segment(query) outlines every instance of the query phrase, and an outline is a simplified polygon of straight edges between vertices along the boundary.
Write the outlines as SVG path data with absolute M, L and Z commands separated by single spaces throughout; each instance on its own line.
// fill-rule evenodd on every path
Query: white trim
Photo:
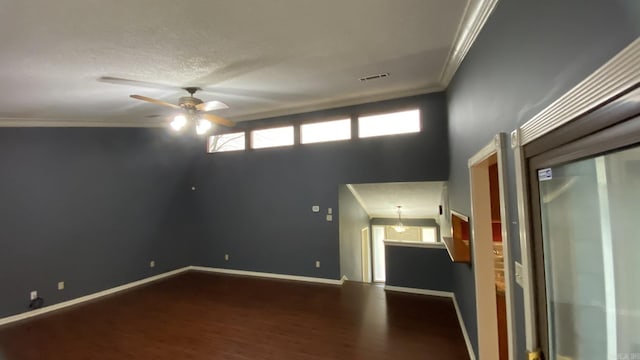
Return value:
M 352 184 L 346 184 L 347 187 L 351 192 L 359 204 L 369 217 L 370 220 L 374 216 L 370 215 L 370 211 L 365 204 L 364 200 L 362 198 L 353 186 Z
M 469 168 L 486 160 L 493 155 L 497 153 L 499 149 L 501 149 L 503 141 L 501 137 L 501 133 L 496 135 L 495 135 L 493 139 L 486 145 L 480 150 L 473 155 L 468 161 L 468 168 Z
M 526 162 L 523 149 L 520 145 L 520 134 L 519 130 L 515 130 L 511 136 L 514 149 L 515 174 L 517 199 L 519 233 L 523 274 L 522 275 L 523 301 L 524 310 L 525 328 L 526 350 L 533 353 L 538 347 L 535 301 L 532 283 L 532 256 L 530 247 L 529 230 L 530 218 L 528 210 L 529 203 L 528 194 L 525 188 L 527 183 Z
M 135 287 L 159 280 L 168 277 L 188 271 L 191 267 L 185 267 L 178 269 L 161 274 L 115 287 L 91 294 L 56 304 L 55 304 L 31 311 L 3 318 L 0 319 L 0 326 L 30 318 L 75 305 L 99 298 L 119 292 Z
M 601 105 L 609 99 L 640 83 L 640 38 L 638 38 L 596 71 L 520 127 L 520 146 L 525 145 L 596 107 Z
M 455 210 L 451 209 L 450 212 L 453 215 L 457 215 L 455 216 L 459 217 L 466 222 L 469 222 L 469 217 Z
M 469 0 L 456 34 L 453 44 L 441 73 L 440 78 L 440 82 L 445 89 L 448 86 L 453 77 L 487 20 L 497 4 L 498 0 Z
M 513 273 L 508 229 L 510 224 L 507 208 L 508 200 L 506 167 L 506 134 L 500 132 L 484 147 L 468 160 L 468 164 L 470 175 L 470 191 L 472 210 L 472 241 L 476 241 L 480 223 L 477 220 L 480 215 L 487 216 L 482 205 L 477 205 L 477 189 L 474 193 L 474 184 L 480 180 L 488 186 L 488 179 L 474 179 L 474 173 L 477 166 L 482 166 L 494 153 L 497 158 L 499 189 L 501 224 L 504 263 L 505 283 L 506 316 L 507 326 L 507 338 L 509 359 L 516 360 L 515 321 L 513 306 L 514 302 L 513 290 L 511 284 Z M 476 242 L 472 247 L 472 261 L 474 265 L 474 276 L 476 292 L 476 296 L 479 351 L 482 347 L 480 329 L 484 330 L 489 344 L 493 344 L 493 340 L 488 336 L 486 326 L 482 320 L 488 314 L 481 308 L 482 302 L 478 300 L 478 294 L 484 294 L 484 288 L 480 289 L 481 282 L 478 277 L 483 275 L 479 275 L 481 267 L 493 276 L 493 262 L 480 265 L 478 257 L 478 248 L 480 244 Z M 488 193 L 483 193 L 479 194 L 488 199 Z M 497 344 L 488 351 L 497 350 Z M 495 302 L 495 295 L 490 298 Z M 495 310 L 495 303 L 490 307 Z M 497 340 L 497 327 L 495 330 Z M 488 250 L 482 253 L 490 253 Z M 493 326 L 494 321 L 489 325 Z
M 414 288 L 402 287 L 393 286 L 385 285 L 384 290 L 386 291 L 390 291 L 408 293 L 422 295 L 444 297 L 452 299 L 455 310 L 467 349 L 471 360 L 476 360 L 475 353 L 471 342 L 460 310 L 458 304 L 455 293 L 451 292 L 432 290 Z
M 515 303 L 514 292 L 512 287 L 514 274 L 513 271 L 513 258 L 511 252 L 511 240 L 509 236 L 510 217 L 507 207 L 509 203 L 508 190 L 508 178 L 506 166 L 507 162 L 507 153 L 506 148 L 507 136 L 505 133 L 501 133 L 496 136 L 497 158 L 500 199 L 501 229 L 501 234 L 503 245 L 503 255 L 505 282 L 505 297 L 508 344 L 508 358 L 511 360 L 516 360 L 515 314 L 514 305 Z
M 215 268 L 199 266 L 189 266 L 191 270 L 216 273 L 235 275 L 266 278 L 284 280 L 298 281 L 316 283 L 335 285 L 342 285 L 344 280 L 339 280 L 323 278 L 308 277 L 304 276 L 290 275 L 271 273 L 259 272 L 240 270 L 219 268 Z
M 114 127 L 119 128 L 159 128 L 166 127 L 168 123 L 162 122 L 153 122 L 129 121 L 111 121 L 107 120 L 103 121 L 97 120 L 80 120 L 58 119 L 28 118 L 0 118 L 0 128 L 3 127 L 75 127 L 82 128 L 89 127 L 110 128 Z
M 447 250 L 443 242 L 434 243 L 414 242 L 407 241 L 387 240 L 383 240 L 384 244 L 390 246 L 409 247 L 424 248 L 443 249 Z
M 386 291 L 401 292 L 406 293 L 422 295 L 442 297 L 452 298 L 453 300 L 454 295 L 452 292 L 433 290 L 424 289 L 416 288 L 402 287 L 386 285 L 384 287 L 385 292 Z
M 423 95 L 433 93 L 441 92 L 447 89 L 439 84 L 432 84 L 412 89 L 396 91 L 395 92 L 365 96 L 358 96 L 346 98 L 340 97 L 327 101 L 309 104 L 286 109 L 260 112 L 249 114 L 230 117 L 232 121 L 239 122 L 279 117 L 329 109 L 334 109 L 342 107 L 362 105 L 367 103 L 378 102 L 397 99 L 406 97 Z
M 366 226 L 361 229 L 361 259 L 362 281 L 366 283 L 371 283 L 373 278 L 372 261 L 372 245 L 370 233 L 370 226 Z
M 453 302 L 456 313 L 458 318 L 459 324 L 463 334 L 463 337 L 465 341 L 469 355 L 471 360 L 476 360 L 476 358 L 474 350 L 468 334 L 466 328 L 457 300 L 455 294 L 453 294 Z

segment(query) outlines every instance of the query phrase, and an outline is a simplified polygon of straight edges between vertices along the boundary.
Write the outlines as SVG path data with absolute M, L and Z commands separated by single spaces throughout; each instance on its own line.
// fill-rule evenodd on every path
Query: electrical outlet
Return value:
M 155 266 L 155 261 L 151 260 L 153 261 L 150 261 L 149 266 L 150 268 L 154 268 Z
M 57 286 L 58 288 L 58 290 L 63 290 L 65 288 L 65 284 L 64 281 L 60 281 Z
M 226 253 L 224 257 L 225 261 L 228 261 L 229 259 L 229 255 L 227 254 Z
M 320 261 L 316 261 L 315 263 L 315 267 L 318 268 L 320 268 Z
M 34 300 L 37 299 L 38 295 L 37 291 L 31 291 L 30 294 L 30 300 Z
M 326 217 L 326 221 L 330 222 L 334 219 L 333 218 L 331 214 L 327 214 Z
M 313 207 L 312 205 L 312 212 L 317 212 L 315 213 L 319 212 L 320 209 L 318 205 L 314 205 Z

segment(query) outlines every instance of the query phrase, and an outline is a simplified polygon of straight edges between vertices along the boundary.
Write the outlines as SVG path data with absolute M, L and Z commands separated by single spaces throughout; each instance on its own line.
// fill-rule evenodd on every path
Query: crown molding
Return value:
M 455 36 L 454 41 L 440 76 L 440 84 L 445 88 L 447 88 L 452 79 L 487 20 L 498 2 L 498 0 L 469 0 L 461 21 Z
M 49 119 L 41 118 L 0 118 L 0 128 L 3 127 L 76 127 L 123 128 L 156 128 L 165 127 L 166 124 L 155 122 L 115 121 L 108 120 L 102 121 L 97 119 L 87 120 L 77 120 L 59 119 L 53 118 Z
M 357 191 L 352 184 L 347 184 L 346 186 L 355 198 L 358 203 L 368 216 L 370 220 L 371 219 L 373 218 L 370 211 L 367 207 L 364 201 L 364 200 Z
M 446 89 L 438 84 L 434 85 L 388 93 L 343 99 L 336 99 L 331 101 L 306 105 L 297 107 L 229 117 L 231 121 L 239 122 L 270 118 L 343 107 L 396 99 L 444 91 Z M 34 118 L 0 117 L 0 128 L 5 127 L 102 127 L 107 128 L 111 127 L 122 128 L 156 128 L 165 127 L 166 123 L 155 121 L 154 122 L 133 120 L 125 121 L 93 119 L 81 120 L 73 120 L 57 118 Z
M 260 112 L 249 114 L 230 117 L 232 121 L 240 122 L 265 119 L 325 110 L 365 104 L 370 103 L 398 99 L 408 97 L 440 92 L 447 89 L 439 84 L 434 84 L 427 86 L 405 90 L 401 90 L 387 93 L 352 97 L 344 99 L 338 98 L 332 100 L 309 104 L 291 108 Z
M 518 132 L 513 135 L 517 141 L 517 145 L 522 146 L 569 122 L 579 116 L 603 104 L 608 100 L 635 86 L 640 85 L 640 36 L 605 64 L 569 91 L 521 126 Z

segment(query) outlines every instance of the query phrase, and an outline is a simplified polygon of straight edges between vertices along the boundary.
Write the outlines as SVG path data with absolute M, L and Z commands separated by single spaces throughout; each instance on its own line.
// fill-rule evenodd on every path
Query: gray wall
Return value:
M 451 169 L 449 188 L 451 208 L 470 214 L 469 185 L 467 160 L 487 143 L 499 131 L 509 132 L 528 120 L 603 64 L 637 37 L 640 33 L 640 3 L 634 0 L 567 0 L 561 1 L 515 0 L 502 0 L 475 42 L 447 91 L 450 127 Z M 477 339 L 473 267 L 456 263 L 454 267 L 455 292 L 470 336 L 477 353 Z M 516 290 L 518 356 L 522 358 L 524 350 L 524 325 L 521 287 L 512 284 Z M 516 219 L 514 172 L 512 153 L 508 150 L 509 212 L 512 220 Z M 513 223 L 508 230 L 515 260 L 521 261 L 517 225 Z
M 165 130 L 136 129 L 2 128 L 0 132 L 0 262 L 0 281 L 3 285 L 0 298 L 0 318 L 28 310 L 30 290 L 37 290 L 47 306 L 188 265 L 193 254 L 188 243 L 197 232 L 191 213 L 193 197 L 188 179 L 194 149 L 167 135 Z M 57 281 L 66 281 L 66 290 L 57 291 Z M 149 260 L 156 260 L 156 268 L 149 268 Z
M 344 185 L 339 185 L 339 239 L 340 261 L 340 276 L 346 276 L 349 280 L 356 281 L 362 281 L 362 261 L 361 230 L 366 227 L 369 228 L 369 216 L 361 206 L 351 191 Z
M 445 248 L 425 248 L 385 245 L 386 271 L 386 285 L 441 291 L 452 292 L 454 287 L 453 280 L 453 264 Z
M 446 100 L 443 93 L 427 95 L 329 110 L 274 119 L 261 120 L 239 125 L 240 129 L 252 127 L 265 127 L 277 124 L 293 124 L 298 127 L 300 122 L 366 113 L 397 110 L 417 106 L 421 108 L 423 132 L 419 133 L 318 144 L 297 145 L 290 147 L 242 151 L 234 153 L 201 154 L 196 169 L 196 182 L 199 190 L 198 202 L 199 210 L 204 218 L 204 229 L 197 248 L 198 257 L 195 262 L 199 265 L 275 273 L 338 279 L 340 275 L 338 217 L 338 190 L 340 184 L 378 182 L 446 180 L 449 172 Z M 325 216 L 327 207 L 333 207 L 335 220 L 327 223 Z M 320 205 L 321 213 L 311 213 L 311 205 Z M 315 260 L 321 261 L 321 268 L 315 269 Z M 230 261 L 224 262 L 224 254 L 230 254 Z

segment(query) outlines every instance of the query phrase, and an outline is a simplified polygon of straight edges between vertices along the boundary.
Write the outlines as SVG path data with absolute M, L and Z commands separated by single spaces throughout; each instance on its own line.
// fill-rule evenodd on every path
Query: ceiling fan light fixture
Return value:
M 170 124 L 171 128 L 176 131 L 180 131 L 187 123 L 187 118 L 183 115 L 177 115 Z
M 211 128 L 213 124 L 209 121 L 204 119 L 199 119 L 197 122 L 196 129 L 196 133 L 199 135 L 203 135 L 207 133 Z

